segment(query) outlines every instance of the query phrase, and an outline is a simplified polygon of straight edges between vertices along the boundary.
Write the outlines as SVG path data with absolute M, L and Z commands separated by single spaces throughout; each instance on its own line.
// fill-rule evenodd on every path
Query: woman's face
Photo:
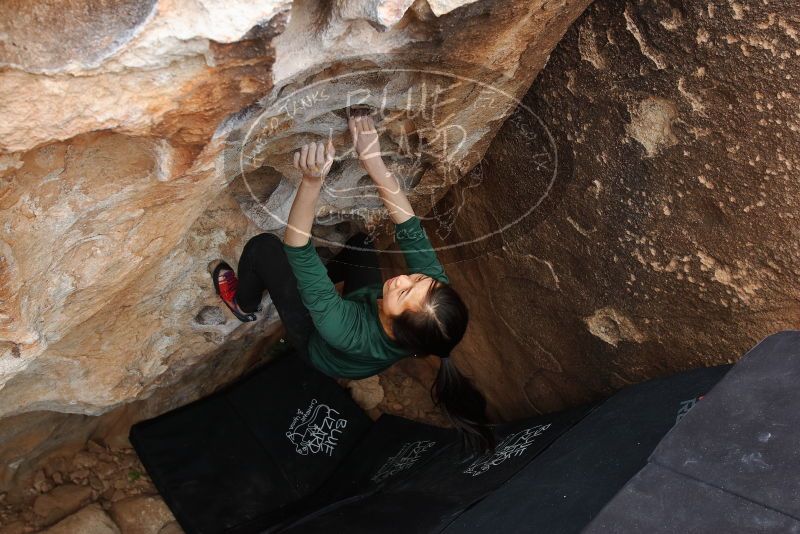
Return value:
M 437 280 L 420 273 L 397 276 L 386 281 L 383 286 L 383 308 L 384 312 L 393 317 L 399 315 L 409 309 L 415 311 L 421 309 L 427 294 L 432 285 L 437 283 Z

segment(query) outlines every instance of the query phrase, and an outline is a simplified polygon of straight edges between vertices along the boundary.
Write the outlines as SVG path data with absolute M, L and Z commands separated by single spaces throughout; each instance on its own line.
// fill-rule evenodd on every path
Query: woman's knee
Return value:
M 251 238 L 245 246 L 245 250 L 251 249 L 255 249 L 259 251 L 263 251 L 271 249 L 276 250 L 278 249 L 283 250 L 283 243 L 276 235 L 269 233 L 261 233 Z
M 275 235 L 268 233 L 262 233 L 251 238 L 245 245 L 242 251 L 239 262 L 241 267 L 243 263 L 251 268 L 258 264 L 262 258 L 274 256 L 275 254 L 284 253 L 281 240 Z

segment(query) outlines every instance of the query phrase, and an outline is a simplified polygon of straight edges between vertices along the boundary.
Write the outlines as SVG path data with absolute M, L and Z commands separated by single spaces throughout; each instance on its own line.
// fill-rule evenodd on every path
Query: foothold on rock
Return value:
M 218 306 L 204 306 L 195 317 L 195 321 L 199 324 L 204 325 L 220 325 L 225 324 L 226 320 L 224 313 Z

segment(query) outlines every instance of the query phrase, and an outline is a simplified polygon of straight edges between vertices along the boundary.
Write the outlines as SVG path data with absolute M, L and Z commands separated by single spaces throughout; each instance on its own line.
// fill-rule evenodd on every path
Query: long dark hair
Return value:
M 446 416 L 459 431 L 467 448 L 474 453 L 482 453 L 495 450 L 496 440 L 486 415 L 486 400 L 467 377 L 460 373 L 450 358 L 450 353 L 461 340 L 466 330 L 469 317 L 468 309 L 458 294 L 450 285 L 436 281 L 429 289 L 420 311 L 406 310 L 392 320 L 392 331 L 396 341 L 419 355 L 435 355 L 441 358 L 440 368 L 431 389 L 431 395 L 436 405 L 442 408 Z

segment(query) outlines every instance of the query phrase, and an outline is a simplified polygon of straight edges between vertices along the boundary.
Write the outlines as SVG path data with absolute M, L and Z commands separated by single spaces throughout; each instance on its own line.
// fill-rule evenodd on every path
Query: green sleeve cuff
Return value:
M 421 223 L 420 219 L 415 215 L 407 220 L 401 223 L 395 224 L 395 230 L 406 230 L 419 227 Z
M 404 243 L 418 241 L 421 239 L 427 240 L 427 236 L 424 229 L 421 224 L 421 220 L 416 216 L 412 216 L 411 218 L 399 224 L 395 224 L 395 240 L 399 243 Z
M 299 246 L 291 246 L 285 243 L 283 243 L 284 250 L 288 253 L 301 253 L 313 248 L 312 241 L 310 238 L 305 245 Z

